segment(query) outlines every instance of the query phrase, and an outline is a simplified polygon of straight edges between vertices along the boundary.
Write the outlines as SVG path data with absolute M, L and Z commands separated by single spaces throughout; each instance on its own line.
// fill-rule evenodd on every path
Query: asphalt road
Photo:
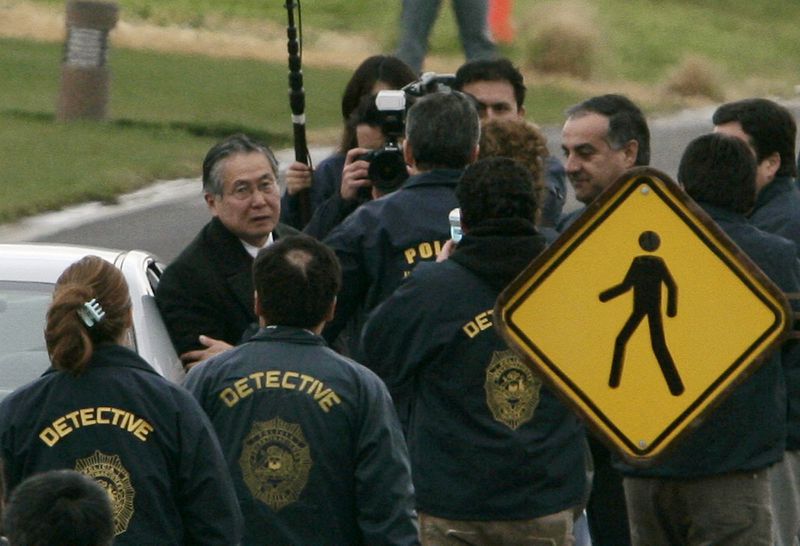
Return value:
M 144 197 L 125 204 L 110 209 L 97 206 L 75 210 L 70 218 L 50 221 L 46 218 L 0 230 L 0 240 L 59 242 L 120 248 L 138 248 L 150 251 L 167 263 L 191 240 L 208 218 L 208 213 L 202 198 L 199 181 L 187 181 L 162 187 L 153 195 L 143 192 Z M 674 178 L 682 151 L 690 140 L 711 129 L 710 117 L 713 111 L 712 107 L 704 109 L 685 111 L 677 115 L 665 118 L 650 119 L 652 159 L 650 165 Z M 545 127 L 551 153 L 560 158 L 560 127 Z M 800 116 L 800 100 L 787 104 L 796 117 Z M 570 194 L 565 211 L 578 206 Z

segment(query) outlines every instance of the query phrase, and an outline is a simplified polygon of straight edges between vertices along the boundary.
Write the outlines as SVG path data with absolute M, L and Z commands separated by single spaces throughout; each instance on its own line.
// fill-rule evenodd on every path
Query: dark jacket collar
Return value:
M 219 265 L 223 271 L 227 270 L 234 274 L 240 271 L 241 263 L 246 262 L 251 265 L 253 259 L 244 247 L 241 240 L 224 225 L 218 217 L 213 217 L 206 226 L 205 233 L 206 243 L 211 246 L 219 257 Z M 300 234 L 300 232 L 290 226 L 278 223 L 272 233 L 274 241 L 287 236 Z
M 276 326 L 267 326 L 260 329 L 249 341 L 287 342 L 312 345 L 326 345 L 325 339 L 306 329 L 296 327 L 275 325 Z
M 218 217 L 213 217 L 207 225 L 205 231 L 206 242 L 219 257 L 218 264 L 223 270 L 234 272 L 239 270 L 240 265 L 243 261 L 252 262 L 252 257 L 245 249 L 242 243 L 222 222 Z
M 796 188 L 794 179 L 792 177 L 783 176 L 779 177 L 776 177 L 768 184 L 761 189 L 757 196 L 754 211 L 775 199 L 780 198 L 781 195 L 792 191 Z
M 94 348 L 92 356 L 87 366 L 87 370 L 92 368 L 109 367 L 120 367 L 135 368 L 150 373 L 159 375 L 154 369 L 135 352 L 121 345 L 110 343 L 104 343 L 98 345 Z M 61 371 L 51 367 L 45 373 L 44 375 Z
M 415 175 L 408 178 L 401 188 L 406 189 L 423 186 L 434 186 L 438 185 L 449 186 L 453 188 L 457 185 L 458 181 L 463 173 L 463 169 L 433 169 Z
M 716 222 L 741 223 L 748 223 L 747 219 L 744 214 L 738 213 L 703 202 L 698 203 L 705 212 Z
M 537 231 L 533 223 L 525 220 L 508 218 L 485 221 L 465 234 L 450 259 L 470 270 L 495 289 L 499 291 L 509 284 L 546 246 L 546 241 Z

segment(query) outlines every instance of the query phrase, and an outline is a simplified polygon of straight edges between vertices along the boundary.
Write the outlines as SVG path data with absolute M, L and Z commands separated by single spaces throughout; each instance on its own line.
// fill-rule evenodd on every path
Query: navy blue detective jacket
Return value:
M 749 217 L 751 223 L 761 230 L 778 235 L 800 244 L 800 191 L 792 177 L 777 177 L 759 191 L 754 208 Z
M 97 346 L 86 371 L 78 377 L 50 369 L 40 378 L 9 395 L 0 405 L 0 443 L 8 492 L 31 474 L 57 469 L 74 469 L 89 475 L 113 492 L 116 535 L 115 545 L 234 545 L 241 539 L 242 521 L 229 474 L 212 427 L 196 401 L 182 388 L 167 381 L 129 349 L 116 345 Z
M 454 254 L 445 263 L 421 264 L 391 297 L 373 311 L 361 335 L 367 364 L 385 380 L 402 413 L 412 407 L 405 425 L 419 512 L 455 520 L 504 520 L 527 519 L 552 514 L 582 503 L 585 485 L 585 434 L 578 420 L 511 351 L 494 329 L 492 311 L 499 293 L 546 245 L 529 222 L 517 226 L 503 223 L 477 228 L 465 235 Z
M 558 159 L 552 156 L 547 156 L 544 161 L 545 169 L 545 186 L 546 192 L 542 201 L 541 208 L 541 217 L 542 225 L 550 227 L 555 227 L 560 219 L 567 192 L 564 167 Z
M 800 250 L 800 191 L 792 177 L 777 177 L 759 192 L 754 209 L 750 215 L 750 222 L 761 230 L 784 237 L 792 241 Z M 787 343 L 783 356 L 783 364 L 786 375 L 788 407 L 788 419 L 787 450 L 800 450 L 800 343 L 792 341 Z M 793 301 L 793 306 L 797 307 L 798 303 Z
M 407 450 L 392 403 L 385 386 L 374 373 L 328 348 L 322 338 L 303 329 L 279 326 L 263 328 L 247 342 L 192 369 L 185 383 L 207 412 L 218 433 L 234 482 L 245 519 L 245 545 L 409 545 L 417 543 L 417 529 L 413 514 L 413 496 Z
M 702 477 L 738 471 L 752 471 L 765 468 L 781 459 L 785 447 L 786 425 L 786 387 L 781 366 L 781 351 L 776 351 L 764 364 L 740 385 L 669 453 L 665 453 L 664 459 L 651 467 L 639 469 L 620 464 L 623 473 L 627 475 L 666 478 L 685 478 Z M 786 239 L 761 231 L 749 223 L 744 216 L 709 205 L 700 203 L 707 213 L 756 265 L 784 292 L 796 292 L 800 290 L 800 272 L 795 245 Z M 694 364 L 702 367 L 702 361 Z
M 324 242 L 334 250 L 342 265 L 342 287 L 338 297 L 336 316 L 323 333 L 329 342 L 335 340 L 350 319 L 370 310 L 387 298 L 419 262 L 435 260 L 437 250 L 450 238 L 448 213 L 458 205 L 453 191 L 463 171 L 452 169 L 436 169 L 410 177 L 398 191 L 364 204 L 351 214 L 327 236 Z

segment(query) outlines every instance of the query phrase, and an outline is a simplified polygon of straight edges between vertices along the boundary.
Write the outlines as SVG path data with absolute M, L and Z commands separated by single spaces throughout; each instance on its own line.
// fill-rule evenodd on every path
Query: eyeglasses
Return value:
M 243 201 L 251 199 L 256 192 L 259 192 L 261 195 L 266 197 L 271 196 L 278 191 L 278 187 L 274 179 L 268 179 L 260 182 L 254 185 L 249 183 L 243 182 L 236 184 L 230 192 L 225 194 L 238 201 Z

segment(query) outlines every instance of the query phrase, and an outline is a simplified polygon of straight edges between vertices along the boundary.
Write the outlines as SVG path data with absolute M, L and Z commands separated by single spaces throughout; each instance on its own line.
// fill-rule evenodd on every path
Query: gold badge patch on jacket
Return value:
M 268 421 L 256 421 L 244 441 L 242 452 L 239 462 L 244 481 L 252 495 L 276 511 L 297 500 L 308 481 L 309 472 L 312 465 L 309 446 L 298 424 L 290 423 L 277 417 Z
M 504 424 L 513 430 L 532 419 L 535 410 L 538 405 L 540 398 L 541 380 L 532 373 L 511 350 L 493 352 L 492 359 L 486 371 L 485 387 L 487 404 L 496 420 Z
M 75 470 L 92 478 L 104 488 L 111 498 L 116 536 L 126 531 L 134 512 L 134 503 L 135 491 L 131 482 L 129 473 L 123 465 L 119 456 L 106 454 L 96 450 L 91 456 L 76 461 Z

